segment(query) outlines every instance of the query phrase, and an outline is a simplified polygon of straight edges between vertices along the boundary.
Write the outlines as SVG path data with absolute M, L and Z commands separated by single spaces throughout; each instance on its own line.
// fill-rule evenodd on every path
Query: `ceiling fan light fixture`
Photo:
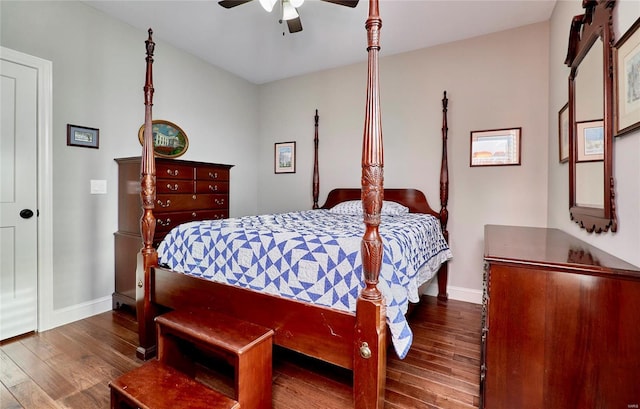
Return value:
M 299 15 L 296 10 L 289 1 L 290 0 L 283 0 L 282 5 L 283 9 L 283 13 L 282 20 L 286 21 L 288 20 L 292 20 L 299 17 Z
M 277 2 L 277 0 L 258 0 L 265 11 L 270 12 L 272 11 L 274 7 Z
M 289 0 L 290 4 L 295 8 L 301 7 L 304 2 L 304 0 Z

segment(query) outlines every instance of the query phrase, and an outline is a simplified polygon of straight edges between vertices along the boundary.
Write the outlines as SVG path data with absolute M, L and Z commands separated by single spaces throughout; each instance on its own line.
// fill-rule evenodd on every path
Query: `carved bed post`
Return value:
M 153 78 L 152 72 L 153 56 L 155 44 L 152 39 L 153 30 L 148 29 L 149 37 L 145 42 L 147 51 L 146 62 L 146 79 L 144 88 L 145 102 L 145 117 L 143 145 L 141 163 L 141 197 L 143 214 L 141 218 L 141 234 L 143 241 L 143 246 L 138 257 L 138 265 L 136 273 L 136 307 L 140 345 L 137 350 L 137 356 L 142 359 L 146 359 L 155 354 L 155 328 L 153 324 L 154 315 L 150 298 L 151 268 L 157 266 L 158 256 L 153 244 L 156 222 L 153 212 L 156 195 L 156 180 L 154 150 L 154 145 L 152 132 Z
M 384 300 L 377 286 L 382 260 L 382 240 L 378 229 L 380 222 L 380 213 L 384 194 L 383 187 L 383 144 L 380 113 L 379 91 L 378 55 L 380 48 L 380 31 L 382 22 L 379 16 L 378 0 L 369 0 L 369 14 L 366 24 L 368 39 L 368 72 L 366 110 L 363 140 L 361 192 L 365 227 L 361 248 L 365 287 L 357 300 L 354 354 L 354 399 L 356 408 L 382 408 L 384 404 L 384 397 L 386 370 L 386 329 Z
M 440 184 L 440 200 L 441 204 L 440 217 L 440 221 L 443 234 L 446 241 L 449 242 L 449 233 L 447 229 L 448 217 L 448 212 L 447 208 L 449 187 L 448 174 L 447 144 L 448 134 L 447 112 L 448 108 L 448 99 L 446 95 L 446 90 L 442 100 L 443 113 L 442 136 L 442 152 L 441 161 Z M 448 271 L 448 263 L 444 263 L 438 272 L 438 294 L 437 298 L 439 302 L 447 301 L 448 297 L 447 291 Z
M 313 180 L 313 209 L 319 209 L 318 201 L 319 195 L 319 174 L 318 155 L 319 139 L 318 132 L 319 120 L 318 111 L 316 108 L 314 119 L 315 123 L 314 144 L 314 157 Z

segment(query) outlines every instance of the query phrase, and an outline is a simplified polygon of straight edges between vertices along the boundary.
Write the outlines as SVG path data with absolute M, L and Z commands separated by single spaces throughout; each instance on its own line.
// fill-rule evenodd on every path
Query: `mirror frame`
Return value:
M 586 13 L 574 17 L 571 24 L 568 51 L 565 63 L 571 68 L 569 78 L 569 100 L 568 104 L 569 128 L 569 207 L 571 219 L 589 232 L 601 233 L 609 230 L 613 232 L 617 231 L 617 221 L 615 207 L 615 183 L 613 175 L 613 121 L 614 117 L 613 82 L 613 55 L 612 51 L 613 39 L 613 9 L 615 5 L 615 0 L 583 0 L 582 5 Z M 579 206 L 576 202 L 576 166 L 577 158 L 575 100 L 575 80 L 579 66 L 593 45 L 597 40 L 602 40 L 603 58 L 603 95 L 604 99 L 603 114 L 604 136 L 604 157 L 603 161 L 604 173 L 604 199 L 603 208 Z

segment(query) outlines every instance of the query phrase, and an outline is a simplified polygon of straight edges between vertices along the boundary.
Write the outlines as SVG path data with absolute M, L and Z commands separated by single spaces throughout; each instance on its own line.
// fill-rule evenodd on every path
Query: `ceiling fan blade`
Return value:
M 301 21 L 299 17 L 297 17 L 297 18 L 289 20 L 287 20 L 287 23 L 289 30 L 290 33 L 293 33 L 302 31 L 302 26 Z
M 349 7 L 353 8 L 357 6 L 359 0 L 321 0 L 323 1 L 335 4 Z
M 253 0 L 222 0 L 217 3 L 221 6 L 228 9 L 232 8 L 249 2 Z

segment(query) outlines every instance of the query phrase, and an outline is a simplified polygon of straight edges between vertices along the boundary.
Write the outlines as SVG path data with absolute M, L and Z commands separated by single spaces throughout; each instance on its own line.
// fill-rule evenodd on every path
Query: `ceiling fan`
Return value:
M 280 3 L 281 7 L 281 16 L 280 23 L 286 20 L 290 34 L 291 33 L 302 31 L 302 26 L 299 14 L 297 10 L 298 7 L 302 6 L 304 0 L 258 0 L 267 13 L 272 11 L 276 3 Z M 229 9 L 249 2 L 253 0 L 220 0 L 218 3 L 223 7 Z M 359 0 L 320 0 L 322 1 L 353 8 L 357 6 Z

